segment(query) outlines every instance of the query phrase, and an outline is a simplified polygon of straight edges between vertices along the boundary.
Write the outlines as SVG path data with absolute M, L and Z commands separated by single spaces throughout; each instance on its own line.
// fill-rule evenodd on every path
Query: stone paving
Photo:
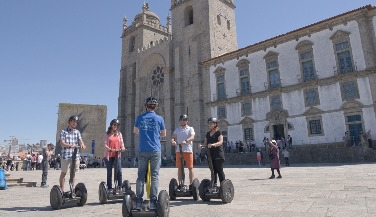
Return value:
M 221 200 L 213 200 L 209 202 L 197 201 L 187 198 L 179 198 L 175 201 L 170 201 L 170 216 L 195 216 L 199 217 L 210 216 L 271 216 L 290 217 L 294 216 L 303 217 L 338 216 L 376 216 L 376 166 L 372 164 L 358 164 L 350 165 L 326 164 L 316 165 L 301 165 L 281 168 L 283 179 L 267 179 L 272 174 L 267 166 L 237 167 L 225 168 L 226 178 L 232 179 L 235 189 L 235 197 L 231 204 L 223 204 Z M 59 171 L 50 169 L 48 177 L 49 188 L 30 187 L 15 187 L 5 191 L 0 191 L 0 216 L 67 216 L 71 215 L 80 216 L 121 216 L 121 201 L 111 201 L 103 205 L 99 204 L 98 193 L 98 184 L 106 179 L 106 170 L 102 168 L 90 169 L 81 170 L 77 175 L 77 182 L 84 182 L 88 190 L 88 200 L 85 206 L 81 207 L 74 205 L 66 205 L 55 211 L 51 209 L 49 199 L 50 190 L 53 185 L 58 184 Z M 160 186 L 159 190 L 164 189 L 168 190 L 168 185 L 171 178 L 176 178 L 177 168 L 161 168 L 160 175 Z M 41 170 L 36 171 L 19 171 L 11 172 L 11 178 L 23 177 L 25 181 L 37 181 L 39 186 L 41 178 Z M 123 168 L 123 179 L 129 179 L 134 190 L 137 168 Z M 209 169 L 205 167 L 195 168 L 195 175 L 200 180 L 210 177 Z

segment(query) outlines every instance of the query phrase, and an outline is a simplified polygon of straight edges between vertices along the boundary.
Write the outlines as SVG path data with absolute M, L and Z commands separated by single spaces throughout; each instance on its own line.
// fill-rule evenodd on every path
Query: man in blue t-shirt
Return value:
M 136 184 L 136 194 L 137 198 L 136 203 L 136 209 L 140 210 L 143 201 L 145 177 L 148 163 L 150 159 L 151 173 L 150 205 L 151 210 L 157 210 L 157 197 L 159 182 L 159 173 L 161 162 L 161 148 L 160 137 L 166 137 L 166 131 L 164 122 L 163 118 L 155 113 L 154 111 L 158 104 L 157 100 L 153 97 L 148 97 L 145 102 L 145 106 L 147 110 L 145 113 L 138 116 L 134 125 L 133 133 L 139 134 L 138 163 L 138 176 Z

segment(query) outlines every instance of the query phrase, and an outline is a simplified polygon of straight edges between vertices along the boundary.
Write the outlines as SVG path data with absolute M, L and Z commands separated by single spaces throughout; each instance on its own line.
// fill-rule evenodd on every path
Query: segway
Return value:
M 75 148 L 73 154 L 72 158 L 72 162 L 70 166 L 70 177 L 69 181 L 70 191 L 64 192 L 62 190 L 60 186 L 58 185 L 54 185 L 51 190 L 50 193 L 50 204 L 53 209 L 56 210 L 60 209 L 62 205 L 69 204 L 76 204 L 79 206 L 84 206 L 87 200 L 87 190 L 84 184 L 82 183 L 78 183 L 74 188 L 73 183 L 73 179 L 75 175 L 76 161 L 77 152 L 77 148 Z
M 130 189 L 127 190 L 124 197 L 122 207 L 122 213 L 123 217 L 128 217 L 133 216 L 131 217 L 144 216 L 149 216 L 168 217 L 170 209 L 169 198 L 168 194 L 166 190 L 160 190 L 157 200 L 157 210 L 150 210 L 150 198 L 151 176 L 151 171 L 150 160 L 148 163 L 146 177 L 145 176 L 147 199 L 142 202 L 141 210 L 134 209 L 136 208 L 136 194 Z
M 124 180 L 122 184 L 122 188 L 120 189 L 119 190 L 118 177 L 118 155 L 119 151 L 115 151 L 114 170 L 114 188 L 112 192 L 111 190 L 107 188 L 107 184 L 103 181 L 99 184 L 99 188 L 98 192 L 99 196 L 99 200 L 101 204 L 105 204 L 108 200 L 112 200 L 123 199 L 124 197 L 125 192 L 130 189 L 130 184 L 128 180 Z
M 223 180 L 220 184 L 220 187 L 218 187 L 214 184 L 216 178 L 214 174 L 213 163 L 212 165 L 212 160 L 209 148 L 205 147 L 207 148 L 207 153 L 209 168 L 211 172 L 211 180 L 207 179 L 203 179 L 200 184 L 199 188 L 199 192 L 200 198 L 204 201 L 209 201 L 212 199 L 220 199 L 225 203 L 231 203 L 234 197 L 234 187 L 231 181 L 232 180 L 227 179 Z
M 199 181 L 196 177 L 193 181 L 191 190 L 188 185 L 184 185 L 185 177 L 184 166 L 182 149 L 182 145 L 180 144 L 179 143 L 180 155 L 180 165 L 181 173 L 182 183 L 179 187 L 178 181 L 174 178 L 171 179 L 169 185 L 169 194 L 170 200 L 176 200 L 176 197 L 193 197 L 193 199 L 197 201 L 198 200 L 199 190 Z

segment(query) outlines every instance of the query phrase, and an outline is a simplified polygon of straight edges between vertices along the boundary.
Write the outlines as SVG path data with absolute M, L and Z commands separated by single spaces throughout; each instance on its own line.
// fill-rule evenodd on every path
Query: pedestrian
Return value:
M 59 153 L 56 158 L 56 170 L 59 170 L 60 168 L 61 162 L 61 158 Z
M 76 129 L 79 119 L 77 116 L 71 116 L 68 121 L 68 127 L 62 130 L 60 134 L 60 145 L 62 146 L 61 153 L 61 172 L 59 180 L 60 186 L 62 191 L 64 192 L 65 177 L 70 166 L 72 162 L 72 158 L 73 154 L 75 148 L 77 148 L 76 161 L 74 170 L 77 173 L 79 169 L 80 161 L 79 162 L 80 156 L 80 151 L 79 147 L 85 150 L 86 146 L 84 144 L 80 131 Z M 73 177 L 73 185 L 74 187 L 75 177 Z
M 373 147 L 372 144 L 371 130 L 369 129 L 366 135 L 367 137 L 368 145 L 369 143 L 369 148 L 372 148 Z
M 271 179 L 275 179 L 274 170 L 277 170 L 278 176 L 277 178 L 282 178 L 281 174 L 280 173 L 280 163 L 279 154 L 279 150 L 277 146 L 277 142 L 274 140 L 273 140 L 269 142 L 269 156 L 271 160 L 270 166 L 271 168 L 272 174 L 270 178 Z
M 257 161 L 259 166 L 261 166 L 261 150 L 260 148 L 257 152 Z
M 285 161 L 285 165 L 287 166 L 291 165 L 289 163 L 289 150 L 288 152 L 287 148 L 284 148 L 282 152 L 282 153 L 284 156 Z
M 116 192 L 120 192 L 121 187 L 122 183 L 122 177 L 121 156 L 121 152 L 125 152 L 125 146 L 123 140 L 122 134 L 118 131 L 119 123 L 118 119 L 113 119 L 110 123 L 110 125 L 107 130 L 107 131 L 104 135 L 104 141 L 103 143 L 104 147 L 104 151 L 103 160 L 104 158 L 107 170 L 107 188 L 110 193 L 112 193 L 114 189 L 112 187 L 112 169 L 114 166 L 115 160 L 117 157 L 117 173 L 118 189 L 115 189 Z M 118 152 L 116 155 L 116 150 Z
M 133 160 L 134 167 L 137 167 L 137 157 L 135 156 Z
M 350 135 L 348 131 L 347 132 L 346 130 L 345 135 L 343 138 L 344 143 L 345 147 L 350 147 L 351 145 L 351 139 Z
M 292 149 L 292 138 L 289 134 L 287 139 L 288 147 L 290 149 Z
M 128 168 L 132 167 L 131 166 L 131 164 L 132 160 L 130 156 L 129 156 L 127 160 L 128 160 Z
M 41 170 L 42 168 L 41 164 L 42 166 L 43 155 L 38 153 L 37 156 L 37 170 Z
M 181 144 L 182 150 L 183 159 L 185 164 L 189 171 L 189 189 L 192 190 L 192 183 L 194 178 L 193 163 L 193 152 L 192 141 L 194 140 L 195 134 L 194 128 L 188 125 L 188 117 L 186 114 L 182 114 L 179 118 L 180 127 L 176 128 L 173 133 L 171 138 L 172 142 L 172 145 L 176 147 L 176 166 L 178 169 L 178 184 L 179 182 L 178 191 L 184 186 L 182 178 L 182 172 L 181 163 L 184 166 L 183 162 L 180 162 L 181 157 L 180 154 L 179 144 Z
M 150 161 L 151 178 L 150 197 L 150 210 L 157 210 L 157 197 L 159 182 L 159 172 L 161 164 L 161 147 L 160 138 L 166 136 L 166 132 L 164 120 L 161 116 L 157 115 L 154 111 L 158 105 L 157 99 L 153 97 L 148 97 L 145 102 L 146 112 L 142 114 L 137 117 L 135 122 L 133 131 L 135 134 L 139 134 L 138 159 L 138 176 L 136 184 L 136 209 L 141 211 L 141 207 L 143 200 L 144 188 L 146 171 L 148 166 L 148 162 Z
M 210 118 L 209 118 L 207 122 L 210 130 L 206 133 L 206 138 L 205 136 L 204 144 L 206 144 L 208 149 L 209 149 L 213 167 L 214 173 L 214 183 L 216 186 L 217 182 L 217 177 L 219 177 L 220 184 L 224 179 L 225 181 L 225 174 L 223 170 L 223 167 L 225 158 L 222 144 L 223 142 L 223 136 L 220 130 L 219 129 L 217 122 L 217 118 L 212 117 Z M 199 145 L 198 147 L 200 150 L 203 146 L 204 145 Z
M 7 172 L 8 174 L 10 170 L 11 171 L 12 164 L 13 164 L 12 158 L 11 158 L 9 154 L 7 157 L 6 165 L 7 167 Z
M 26 171 L 30 171 L 31 167 L 31 159 L 32 157 L 29 153 L 26 157 Z
M 54 145 L 50 143 L 50 144 L 47 145 L 47 147 L 43 147 L 42 150 L 42 156 L 43 158 L 41 163 L 42 173 L 42 178 L 41 187 L 48 187 L 50 186 L 46 184 L 47 182 L 48 169 L 49 169 L 48 165 L 48 161 L 50 160 L 51 155 L 51 151 L 53 151 L 54 147 Z
M 37 159 L 35 154 L 34 153 L 32 157 L 31 168 L 32 170 L 36 170 L 36 167 Z

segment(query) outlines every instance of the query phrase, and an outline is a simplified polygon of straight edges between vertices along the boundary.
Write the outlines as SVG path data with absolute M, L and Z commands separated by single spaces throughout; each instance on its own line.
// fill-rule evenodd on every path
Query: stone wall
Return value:
M 369 148 L 362 148 L 361 146 L 351 147 L 344 147 L 342 143 L 330 145 L 318 145 L 296 146 L 291 150 L 289 150 L 290 155 L 289 160 L 292 167 L 295 164 L 310 164 L 333 163 L 357 163 L 376 162 L 376 150 Z M 228 165 L 257 165 L 256 151 L 251 152 L 243 153 L 226 153 L 225 155 L 226 159 L 225 164 Z M 264 158 L 264 162 L 267 166 L 271 162 L 268 158 L 267 152 L 263 150 Z M 280 157 L 281 165 L 283 166 L 285 161 L 282 153 L 280 151 Z

